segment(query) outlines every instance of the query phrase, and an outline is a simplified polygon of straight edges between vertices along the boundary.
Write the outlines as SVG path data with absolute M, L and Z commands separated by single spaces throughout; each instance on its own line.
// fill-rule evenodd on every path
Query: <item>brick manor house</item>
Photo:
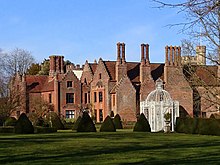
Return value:
M 68 65 L 64 65 L 64 56 L 50 56 L 50 70 L 49 75 L 21 75 L 17 74 L 12 81 L 13 88 L 20 91 L 19 97 L 23 97 L 21 106 L 17 112 L 18 116 L 22 112 L 29 113 L 34 111 L 33 108 L 34 100 L 43 99 L 53 106 L 53 110 L 62 117 L 67 118 L 77 118 L 82 110 L 88 110 L 97 122 L 102 122 L 107 115 L 114 114 L 119 114 L 123 120 L 130 121 L 136 121 L 136 117 L 140 112 L 140 102 L 145 100 L 150 92 L 155 89 L 155 81 L 160 78 L 164 83 L 164 89 L 170 93 L 172 99 L 179 101 L 180 116 L 192 116 L 209 117 L 211 114 L 219 111 L 219 106 L 213 102 L 210 101 L 211 97 L 206 90 L 208 89 L 213 93 L 219 94 L 220 84 L 218 80 L 220 77 L 220 66 L 209 66 L 205 64 L 205 46 L 197 46 L 197 53 L 195 57 L 181 57 L 181 48 L 174 46 L 165 46 L 165 63 L 151 63 L 149 59 L 149 44 L 141 44 L 140 62 L 126 62 L 125 43 L 117 43 L 116 61 L 105 61 L 100 58 L 98 62 L 90 63 L 86 61 L 82 68 L 73 64 Z M 194 72 L 200 80 L 199 82 L 193 81 L 188 77 L 183 68 L 189 59 L 193 59 Z

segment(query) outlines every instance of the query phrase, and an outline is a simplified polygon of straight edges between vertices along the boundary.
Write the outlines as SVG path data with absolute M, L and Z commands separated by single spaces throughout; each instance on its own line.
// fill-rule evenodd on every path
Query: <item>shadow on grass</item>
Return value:
M 215 137 L 193 136 L 188 136 L 176 134 L 171 135 L 157 134 L 124 132 L 116 133 L 77 133 L 71 132 L 69 133 L 63 133 L 35 135 L 17 135 L 4 137 L 0 137 L 1 152 L 5 149 L 13 149 L 11 145 L 15 146 L 24 145 L 30 147 L 29 145 L 37 144 L 42 145 L 42 150 L 31 150 L 27 153 L 22 152 L 9 155 L 5 154 L 1 154 L 0 158 L 0 162 L 9 163 L 16 163 L 29 164 L 30 162 L 34 164 L 112 164 L 118 164 L 122 165 L 129 164 L 202 164 L 206 162 L 210 164 L 215 164 L 219 162 L 220 158 L 217 152 L 209 152 L 211 148 L 214 151 L 219 151 L 220 147 L 220 140 L 214 141 Z M 74 144 L 79 146 L 67 146 L 64 150 L 61 146 L 60 150 L 52 150 L 45 148 L 44 144 L 54 145 L 58 144 L 54 142 L 72 141 L 73 140 L 83 140 L 88 141 L 88 146 L 80 146 L 81 144 L 76 142 Z M 190 152 L 190 154 L 184 154 L 184 152 Z M 103 144 L 99 142 L 104 139 Z M 90 143 L 98 143 L 96 144 L 89 144 Z M 182 154 L 184 155 L 177 155 Z

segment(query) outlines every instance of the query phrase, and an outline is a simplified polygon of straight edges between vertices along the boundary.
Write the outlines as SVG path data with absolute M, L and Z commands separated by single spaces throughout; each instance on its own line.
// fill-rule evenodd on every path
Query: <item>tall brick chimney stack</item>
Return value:
M 140 72 L 140 80 L 141 84 L 140 93 L 140 100 L 143 101 L 145 100 L 150 92 L 154 90 L 155 86 L 155 84 L 151 74 L 151 70 L 149 56 L 149 45 L 147 44 L 141 44 L 141 55 Z
M 119 41 L 117 44 L 117 62 L 120 63 L 121 63 L 121 43 Z
M 176 67 L 181 66 L 181 48 L 180 46 L 176 47 L 178 46 L 174 46 L 170 45 L 172 46 L 166 46 L 165 49 L 165 64 L 164 77 L 164 81 L 167 82 L 168 75 L 167 71 L 167 67 Z
M 123 43 L 121 44 L 122 48 L 122 63 L 124 64 L 126 62 L 125 57 L 125 43 Z
M 149 54 L 149 44 L 147 44 L 145 45 L 146 49 L 146 64 L 149 65 L 150 65 Z
M 127 74 L 127 67 L 125 57 L 125 44 L 123 43 L 118 42 L 117 45 L 117 54 L 116 69 L 116 81 L 119 82 L 122 77 L 126 74 Z
M 144 50 L 144 48 L 145 44 L 141 44 L 141 64 L 145 64 Z
M 150 79 L 151 79 L 151 71 L 149 57 L 149 45 L 147 44 L 141 44 L 141 58 L 140 73 L 140 81 L 142 84 L 145 80 Z
M 53 76 L 57 73 L 62 73 L 60 74 L 64 73 L 64 57 L 62 56 L 57 56 L 54 55 L 49 57 L 50 59 L 50 70 L 49 74 L 51 77 L 55 77 Z
M 165 49 L 165 65 L 168 66 L 180 66 L 181 64 L 181 47 L 179 46 L 180 47 L 174 46 L 175 47 L 171 46 L 166 46 Z

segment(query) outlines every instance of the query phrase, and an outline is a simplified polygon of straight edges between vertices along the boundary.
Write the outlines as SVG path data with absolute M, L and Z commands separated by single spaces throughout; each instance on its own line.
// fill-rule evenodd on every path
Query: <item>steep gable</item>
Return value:
M 89 64 L 87 60 L 84 66 L 80 81 L 82 82 L 80 83 L 90 83 L 91 82 L 93 78 L 94 72 L 96 69 L 96 65 L 98 64 Z
M 94 74 L 93 79 L 94 81 L 92 82 L 93 84 L 94 87 L 96 83 L 101 80 L 106 82 L 111 79 L 110 78 L 110 77 L 106 67 L 102 59 L 100 58 L 98 63 L 98 67 L 97 65 L 96 70 Z

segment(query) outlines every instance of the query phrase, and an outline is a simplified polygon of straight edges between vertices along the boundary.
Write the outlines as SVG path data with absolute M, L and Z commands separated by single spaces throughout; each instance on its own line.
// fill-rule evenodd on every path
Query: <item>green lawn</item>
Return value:
M 17 135 L 12 134 L 10 135 L 0 134 L 0 163 L 3 164 L 60 164 L 103 164 L 101 165 L 110 164 L 187 164 L 220 164 L 220 137 L 214 136 L 190 135 L 181 134 L 147 133 L 134 133 L 130 130 L 124 130 L 114 133 L 78 133 L 70 131 L 66 131 L 50 134 Z

